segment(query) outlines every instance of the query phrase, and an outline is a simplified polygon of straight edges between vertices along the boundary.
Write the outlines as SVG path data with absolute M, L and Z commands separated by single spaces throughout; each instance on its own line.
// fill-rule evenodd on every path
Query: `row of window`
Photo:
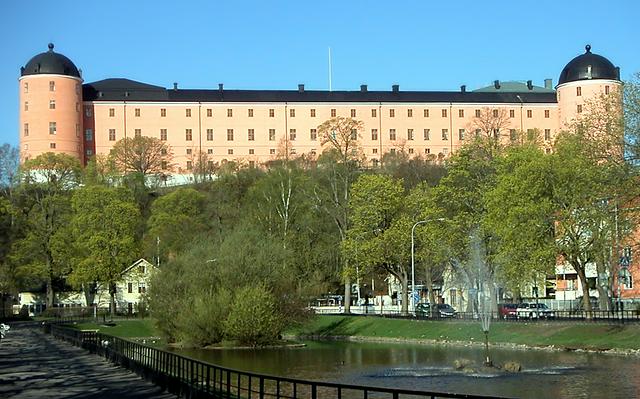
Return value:
M 54 110 L 56 109 L 56 100 L 52 100 L 54 99 L 50 100 L 49 101 L 49 109 Z M 29 103 L 30 102 L 26 101 L 24 103 L 24 111 L 29 111 Z M 79 112 L 80 110 L 80 106 L 78 102 L 76 102 L 75 106 L 76 112 Z
M 49 134 L 52 135 L 56 135 L 57 133 L 57 122 L 49 122 Z M 24 123 L 23 126 L 23 134 L 25 137 L 29 136 L 29 123 Z M 80 137 L 80 126 L 81 125 L 77 124 L 75 125 L 76 137 Z
M 109 117 L 116 117 L 116 108 L 109 108 Z M 134 108 L 134 117 L 140 117 L 142 112 L 140 108 Z M 206 117 L 213 117 L 213 108 L 206 108 Z M 296 117 L 296 109 L 290 107 L 289 112 L 289 117 Z M 167 108 L 160 108 L 160 117 L 166 117 L 167 113 Z M 441 115 L 444 119 L 448 117 L 448 109 L 441 109 Z M 465 109 L 458 109 L 458 115 L 461 119 L 465 117 Z M 333 108 L 329 110 L 331 117 L 337 117 L 337 109 Z M 192 117 L 192 110 L 188 107 L 185 111 L 185 117 Z M 350 109 L 350 116 L 353 118 L 357 117 L 357 109 Z M 229 108 L 226 111 L 226 117 L 233 117 L 233 109 Z M 254 117 L 254 109 L 247 109 L 247 117 Z M 423 109 L 423 117 L 430 117 L 430 109 Z M 371 111 L 371 117 L 377 117 L 378 109 L 374 108 Z M 268 109 L 269 117 L 275 117 L 275 109 Z M 396 117 L 395 109 L 389 109 L 389 117 Z M 481 117 L 482 113 L 481 109 L 475 109 L 475 117 Z M 509 109 L 509 118 L 515 118 L 515 110 Z M 527 110 L 526 114 L 528 119 L 533 117 L 533 110 Z M 500 113 L 496 108 L 492 112 L 493 117 L 499 117 Z M 310 117 L 316 117 L 316 109 L 310 109 Z M 407 109 L 407 117 L 413 117 L 413 109 Z M 550 118 L 550 110 L 544 110 L 544 118 Z M 91 117 L 91 109 L 86 107 L 86 116 Z
M 51 92 L 55 92 L 56 90 L 56 82 L 54 81 L 49 81 L 49 91 Z M 24 82 L 23 86 L 24 92 L 25 93 L 29 93 L 29 84 L 28 82 Z M 76 94 L 80 94 L 81 88 L 80 84 L 78 82 L 75 87 L 76 91 Z
M 185 141 L 193 141 L 193 129 L 185 129 Z M 214 141 L 214 129 L 206 129 L 206 141 Z M 247 141 L 255 141 L 255 129 L 247 129 Z M 411 141 L 415 140 L 415 136 L 414 129 L 407 129 L 406 140 Z M 93 141 L 93 130 L 88 128 L 85 132 L 85 141 Z M 289 129 L 289 141 L 295 141 L 297 138 L 297 129 Z M 389 140 L 394 141 L 398 140 L 396 129 L 389 129 Z M 424 129 L 422 138 L 426 141 L 431 140 L 431 129 Z M 234 129 L 227 129 L 227 141 L 234 141 L 235 136 Z M 276 129 L 269 129 L 268 134 L 269 141 L 276 141 Z M 376 142 L 379 138 L 378 129 L 371 129 L 371 140 Z M 168 139 L 168 134 L 167 129 L 160 129 L 160 140 L 165 141 Z M 312 141 L 316 141 L 318 137 L 316 129 L 310 129 L 309 138 Z M 449 140 L 449 129 L 442 129 L 440 138 L 443 140 Z M 109 129 L 109 141 L 116 141 L 116 129 Z M 466 129 L 458 129 L 458 136 L 459 140 L 464 140 L 466 136 Z M 544 140 L 551 140 L 551 129 L 544 129 Z M 509 133 L 512 140 L 516 139 L 517 132 L 516 129 L 510 129 Z M 351 140 L 358 140 L 358 132 L 352 129 Z M 134 129 L 134 136 L 139 138 L 142 134 L 142 129 Z M 492 133 L 496 138 L 502 133 L 496 128 Z M 475 129 L 476 137 L 482 133 L 480 129 Z M 28 124 L 25 124 L 25 135 L 28 135 Z M 526 131 L 530 135 L 534 133 L 533 128 Z

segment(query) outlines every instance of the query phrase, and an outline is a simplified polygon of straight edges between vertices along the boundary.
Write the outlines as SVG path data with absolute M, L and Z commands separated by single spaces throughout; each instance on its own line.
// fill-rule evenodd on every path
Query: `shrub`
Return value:
M 265 345 L 277 341 L 284 324 L 283 319 L 278 313 L 275 299 L 272 293 L 262 284 L 244 287 L 237 291 L 228 317 L 225 323 L 225 334 L 228 339 L 239 341 L 238 343 L 255 347 Z

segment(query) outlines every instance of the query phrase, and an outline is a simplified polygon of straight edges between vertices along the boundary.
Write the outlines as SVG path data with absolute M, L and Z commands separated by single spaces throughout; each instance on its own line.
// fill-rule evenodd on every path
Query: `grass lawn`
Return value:
M 92 322 L 74 324 L 69 326 L 79 329 L 86 330 L 98 330 L 99 332 L 119 337 L 128 338 L 136 338 L 159 337 L 160 335 L 156 329 L 154 323 L 156 321 L 150 318 L 145 319 L 127 320 L 114 320 L 115 326 L 108 326 L 101 323 L 90 323 Z
M 489 338 L 491 342 L 521 344 L 531 346 L 553 346 L 570 349 L 592 349 L 596 350 L 619 349 L 640 349 L 640 325 L 636 324 L 616 325 L 580 323 L 575 324 L 559 322 L 534 322 L 530 323 L 518 322 L 496 322 L 491 324 Z M 289 330 L 288 334 L 326 336 L 347 336 L 445 341 L 483 342 L 484 336 L 479 322 L 455 321 L 437 321 L 390 319 L 373 317 L 325 316 L 316 316 L 304 325 Z

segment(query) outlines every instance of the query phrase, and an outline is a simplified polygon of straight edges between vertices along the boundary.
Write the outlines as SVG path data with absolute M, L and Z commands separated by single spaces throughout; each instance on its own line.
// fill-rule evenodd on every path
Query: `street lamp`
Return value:
M 412 290 L 411 295 L 411 300 L 412 308 L 411 310 L 415 312 L 415 298 L 413 294 L 415 287 L 415 254 L 414 256 L 415 248 L 415 228 L 420 224 L 427 223 L 433 221 L 444 221 L 444 218 L 436 218 L 432 219 L 422 220 L 417 222 L 412 226 L 411 235 L 411 262 L 412 284 L 411 286 Z

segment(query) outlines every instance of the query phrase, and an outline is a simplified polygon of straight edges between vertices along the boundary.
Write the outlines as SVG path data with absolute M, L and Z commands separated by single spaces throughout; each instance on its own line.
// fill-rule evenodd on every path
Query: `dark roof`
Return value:
M 49 43 L 47 52 L 41 53 L 30 59 L 25 66 L 21 68 L 21 76 L 41 74 L 57 74 L 71 76 L 80 78 L 81 76 L 80 72 L 73 62 L 65 56 L 59 53 L 53 51 L 54 46 L 53 43 Z
M 619 68 L 617 68 L 606 58 L 597 54 L 591 53 L 591 45 L 585 46 L 585 53 L 574 58 L 565 66 L 560 75 L 558 85 L 569 82 L 594 79 L 605 79 L 620 80 Z
M 97 82 L 85 84 L 83 92 L 85 101 L 144 101 L 179 102 L 314 102 L 388 102 L 409 103 L 413 102 L 494 103 L 557 103 L 555 92 L 537 92 L 533 91 L 513 92 L 471 92 L 421 91 L 338 91 L 290 90 L 239 90 L 169 89 L 124 79 L 108 79 Z

